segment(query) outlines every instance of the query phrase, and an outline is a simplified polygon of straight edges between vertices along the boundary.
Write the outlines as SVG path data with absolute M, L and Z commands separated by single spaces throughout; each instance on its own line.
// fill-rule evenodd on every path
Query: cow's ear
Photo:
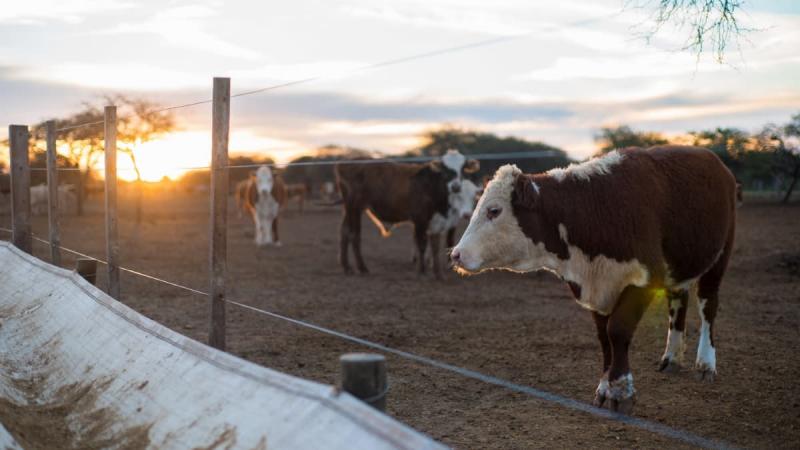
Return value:
M 514 183 L 514 189 L 512 193 L 512 204 L 518 206 L 529 209 L 534 209 L 538 203 L 540 196 L 539 188 L 533 179 L 533 178 L 523 174 L 518 174 Z
M 430 168 L 435 172 L 440 172 L 441 170 L 442 164 L 441 160 L 431 160 L 429 164 Z
M 480 168 L 480 164 L 478 160 L 474 159 L 470 159 L 465 162 L 463 169 L 464 173 L 471 174 L 477 172 Z

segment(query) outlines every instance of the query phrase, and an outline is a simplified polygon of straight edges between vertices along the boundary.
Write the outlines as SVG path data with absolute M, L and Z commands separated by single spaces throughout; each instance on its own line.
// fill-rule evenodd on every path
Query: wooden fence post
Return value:
M 56 146 L 56 129 L 54 120 L 50 120 L 46 122 L 46 155 L 48 198 L 48 224 L 51 258 L 51 263 L 59 267 L 61 263 L 60 244 L 60 230 L 59 211 L 57 159 Z
M 97 260 L 84 258 L 80 258 L 76 260 L 76 266 L 75 271 L 83 278 L 90 283 L 94 285 L 96 282 Z
M 342 389 L 381 411 L 385 411 L 386 403 L 386 394 L 388 390 L 386 367 L 386 360 L 384 356 L 376 354 L 354 353 L 350 353 L 340 356 L 341 376 L 341 385 Z
M 31 219 L 30 188 L 29 145 L 29 134 L 27 125 L 9 125 L 10 162 L 11 166 L 10 175 L 11 186 L 12 242 L 18 248 L 32 255 L 32 239 L 30 217 Z
M 230 118 L 230 78 L 217 78 L 213 80 L 212 130 L 212 149 L 210 183 L 211 184 L 210 195 L 211 209 L 210 216 L 210 315 L 209 345 L 221 350 L 225 349 L 226 341 L 225 289 L 227 244 L 227 208 L 229 184 L 228 163 L 229 122 Z
M 104 108 L 104 140 L 105 162 L 105 214 L 106 236 L 106 252 L 108 275 L 108 294 L 115 299 L 119 299 L 120 287 L 118 230 L 117 189 L 117 148 L 116 144 L 117 132 L 117 121 L 116 106 L 110 105 Z

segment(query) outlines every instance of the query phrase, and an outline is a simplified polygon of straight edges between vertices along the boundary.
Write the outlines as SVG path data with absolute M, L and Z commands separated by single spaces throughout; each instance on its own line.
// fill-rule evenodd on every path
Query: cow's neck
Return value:
M 645 267 L 633 258 L 616 258 L 614 253 L 608 252 L 606 235 L 600 231 L 606 223 L 605 216 L 608 205 L 598 204 L 596 194 L 604 189 L 603 179 L 597 178 L 589 182 L 567 178 L 560 181 L 544 174 L 535 177 L 541 197 L 535 212 L 515 209 L 522 231 L 535 243 L 542 243 L 546 251 L 553 256 L 547 268 L 555 272 L 568 283 L 575 298 L 581 305 L 604 314 L 610 313 L 621 290 L 628 284 L 643 286 L 648 282 L 648 273 Z M 623 280 L 612 284 L 610 280 Z

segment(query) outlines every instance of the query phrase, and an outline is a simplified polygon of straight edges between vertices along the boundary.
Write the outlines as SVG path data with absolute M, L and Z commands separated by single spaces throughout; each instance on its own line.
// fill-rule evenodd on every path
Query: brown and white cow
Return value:
M 268 166 L 264 165 L 259 167 L 255 174 L 249 177 L 245 186 L 241 188 L 244 198 L 244 209 L 250 213 L 255 225 L 255 243 L 259 246 L 272 245 L 281 246 L 278 230 L 278 220 L 280 211 L 286 204 L 286 192 L 285 185 L 280 176 L 274 175 Z M 240 189 L 237 185 L 237 199 L 240 194 Z
M 249 187 L 255 172 L 251 172 L 248 177 L 238 182 L 235 187 L 234 196 L 237 208 L 237 218 L 241 219 L 244 213 L 250 213 L 248 206 L 248 199 L 247 201 Z
M 665 291 L 669 300 L 670 322 L 666 348 L 659 369 L 671 371 L 678 367 L 684 345 L 685 319 L 688 297 L 699 296 L 700 335 L 695 365 L 702 379 L 713 380 L 716 373 L 716 355 L 713 338 L 713 328 L 718 302 L 718 291 L 733 247 L 736 212 L 736 183 L 732 174 L 714 153 L 703 148 L 675 146 L 660 146 L 648 149 L 634 148 L 613 152 L 585 163 L 534 175 L 522 174 L 515 166 L 507 165 L 499 169 L 480 200 L 465 233 L 450 255 L 459 271 L 473 273 L 495 268 L 521 272 L 545 269 L 554 272 L 566 281 L 579 304 L 592 311 L 603 353 L 604 373 L 595 394 L 595 404 L 601 406 L 608 400 L 612 411 L 631 412 L 635 393 L 628 357 L 628 349 L 636 326 L 655 293 Z
M 352 246 L 358 270 L 362 273 L 369 272 L 360 253 L 361 213 L 367 211 L 384 236 L 389 235 L 383 223 L 394 224 L 408 221 L 413 224 L 417 254 L 424 255 L 429 239 L 433 256 L 433 270 L 436 278 L 441 278 L 441 269 L 439 251 L 441 233 L 449 228 L 448 216 L 451 208 L 449 194 L 461 192 L 464 174 L 476 172 L 479 168 L 478 160 L 468 160 L 459 152 L 450 150 L 441 159 L 425 164 L 403 164 L 391 162 L 371 163 L 340 163 L 335 166 L 336 178 L 343 201 L 344 215 L 340 232 L 340 262 L 345 273 L 353 273 L 349 264 L 348 249 Z M 418 258 L 418 269 L 421 274 L 425 272 L 425 258 Z
M 446 231 L 446 248 L 451 249 L 455 244 L 455 235 L 457 226 L 464 220 L 469 220 L 475 207 L 476 203 L 483 191 L 482 187 L 480 188 L 467 177 L 461 182 L 461 189 L 457 192 L 450 192 L 448 200 L 449 202 L 449 209 L 442 226 Z M 376 224 L 385 236 L 389 234 L 379 221 Z M 417 250 L 415 247 L 412 257 L 412 261 L 416 262 L 418 257 Z M 374 222 L 378 219 L 370 215 L 370 217 Z M 429 254 L 432 260 L 433 255 Z M 366 213 L 370 214 L 369 209 Z

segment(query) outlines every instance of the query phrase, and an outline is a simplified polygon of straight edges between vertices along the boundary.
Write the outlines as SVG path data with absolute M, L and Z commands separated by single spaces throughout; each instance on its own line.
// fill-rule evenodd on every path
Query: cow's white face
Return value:
M 271 193 L 274 181 L 272 173 L 269 167 L 265 165 L 259 167 L 256 173 L 256 184 L 259 195 L 268 195 Z
M 468 179 L 464 179 L 462 183 L 460 192 L 456 193 L 450 193 L 449 198 L 450 208 L 455 211 L 455 215 L 459 218 L 469 218 L 473 213 L 479 194 L 479 189 L 473 182 Z
M 447 184 L 449 193 L 459 193 L 461 189 L 461 185 L 463 181 L 463 170 L 466 160 L 465 156 L 456 150 L 449 150 L 446 154 L 442 156 L 442 163 L 445 168 L 453 172 L 454 176 Z
M 512 210 L 512 194 L 517 176 L 522 173 L 516 166 L 508 165 L 499 168 L 492 181 L 488 184 L 473 213 L 468 227 L 451 254 L 457 270 L 462 273 L 476 273 L 489 269 L 498 268 L 524 272 L 538 269 L 550 265 L 551 254 L 547 253 L 542 244 L 534 244 L 523 232 Z
M 459 193 L 463 183 L 466 179 L 464 175 L 474 173 L 478 171 L 480 167 L 479 161 L 472 159 L 467 160 L 465 156 L 456 150 L 450 149 L 438 160 L 430 162 L 435 171 L 441 172 L 447 185 L 448 194 Z

